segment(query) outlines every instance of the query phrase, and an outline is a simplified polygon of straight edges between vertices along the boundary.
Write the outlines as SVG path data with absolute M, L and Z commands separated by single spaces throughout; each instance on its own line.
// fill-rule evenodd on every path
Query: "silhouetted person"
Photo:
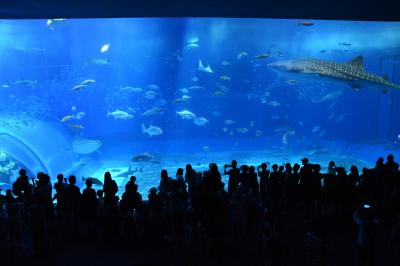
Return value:
M 104 195 L 104 200 L 106 215 L 109 216 L 116 216 L 117 212 L 117 208 L 118 198 L 117 199 L 116 194 L 118 191 L 118 187 L 115 181 L 115 180 L 112 179 L 111 174 L 110 172 L 105 172 L 104 177 L 103 189 Z
M 66 185 L 65 180 L 63 174 L 58 174 L 57 177 L 57 182 L 54 184 L 54 188 L 56 192 L 53 198 L 53 200 L 57 200 L 56 210 L 57 210 L 58 215 L 61 215 L 65 209 L 64 194 Z
M 285 197 L 288 208 L 293 212 L 294 212 L 294 208 L 295 208 L 298 201 L 298 190 L 299 172 L 298 174 L 299 169 L 299 165 L 295 164 L 293 168 L 290 164 L 286 164 L 285 179 L 286 177 L 285 184 Z
M 82 205 L 81 209 L 82 213 L 82 218 L 83 222 L 87 225 L 87 228 L 89 236 L 93 237 L 95 233 L 96 223 L 95 223 L 98 217 L 98 209 L 97 196 L 96 192 L 92 187 L 92 180 L 89 179 L 85 181 L 86 187 L 82 192 Z
M 105 223 L 105 227 L 106 239 L 110 240 L 111 239 L 115 239 L 117 230 L 116 231 L 117 225 L 118 203 L 118 197 L 115 195 L 118 191 L 118 187 L 116 183 L 112 178 L 110 172 L 104 172 L 104 181 L 103 185 L 104 199 Z
M 270 173 L 269 169 L 268 171 L 267 169 L 267 165 L 266 163 L 262 163 L 257 169 L 258 175 L 260 179 L 259 180 L 260 194 L 262 203 L 265 207 L 266 202 L 267 190 L 267 186 Z
M 27 208 L 33 201 L 33 187 L 31 183 L 30 185 L 29 179 L 27 175 L 27 171 L 24 169 L 20 169 L 19 172 L 20 175 L 13 184 L 13 188 L 12 190 L 13 194 L 17 196 L 17 200 L 20 201 L 24 202 L 25 208 Z
M 196 171 L 194 170 L 190 164 L 187 164 L 186 167 L 185 177 L 185 181 L 188 185 L 188 191 L 189 199 L 192 201 L 193 192 L 198 184 L 197 175 Z
M 127 182 L 127 185 L 135 185 L 136 183 L 136 176 L 130 176 L 130 180 Z
M 142 198 L 141 194 L 137 191 L 139 185 L 135 184 L 131 185 L 132 184 L 127 184 L 125 188 L 125 192 L 122 195 L 120 204 L 120 208 L 122 213 L 132 213 L 140 207 L 142 203 Z
M 184 177 L 184 173 L 183 168 L 178 168 L 176 174 L 176 180 L 180 182 L 185 182 Z
M 166 169 L 164 169 L 161 171 L 160 178 L 160 183 L 159 188 L 161 199 L 165 202 L 167 199 L 169 193 L 171 192 L 172 188 L 172 180 L 168 175 L 168 173 Z
M 335 176 L 336 174 L 336 166 L 334 161 L 330 161 L 328 165 L 327 174 L 330 175 Z
M 137 191 L 139 186 L 136 184 L 127 184 L 125 192 L 122 195 L 120 205 L 120 209 L 122 217 L 122 222 L 124 230 L 124 234 L 127 239 L 132 244 L 137 244 L 133 241 L 137 234 L 137 225 L 136 218 L 139 212 L 142 205 L 142 198 L 141 194 Z
M 230 196 L 232 193 L 232 191 L 236 191 L 238 187 L 239 183 L 239 177 L 240 171 L 237 167 L 237 162 L 236 160 L 232 160 L 231 165 L 224 165 L 224 175 L 229 175 L 228 184 L 228 192 Z M 227 172 L 227 168 L 232 168 L 230 169 Z
M 35 196 L 36 202 L 44 213 L 44 217 L 47 222 L 53 219 L 54 213 L 53 205 L 52 200 L 52 186 L 50 181 L 50 177 L 46 174 L 42 172 L 41 172 L 37 174 L 38 181 L 34 183 L 36 184 L 34 191 L 35 191 Z
M 79 187 L 76 186 L 76 178 L 74 175 L 70 175 L 68 179 L 69 183 L 65 188 L 65 197 L 66 221 L 67 225 L 72 232 L 72 237 L 76 237 L 78 231 L 79 213 L 81 201 L 81 195 Z
M 283 189 L 282 178 L 282 173 L 278 171 L 279 167 L 277 164 L 273 164 L 272 167 L 273 172 L 271 172 L 270 176 L 269 185 L 269 189 L 271 205 L 271 210 L 274 216 L 276 213 L 280 211 L 280 207 L 282 204 Z

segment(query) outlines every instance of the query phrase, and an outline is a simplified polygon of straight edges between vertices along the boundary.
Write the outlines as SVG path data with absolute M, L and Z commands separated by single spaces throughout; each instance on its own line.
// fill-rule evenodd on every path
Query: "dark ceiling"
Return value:
M 132 0 L 28 0 L 0 0 L 0 18 L 78 18 L 101 17 L 247 17 L 280 18 L 324 19 L 357 20 L 400 21 L 399 0 L 382 0 L 378 1 L 360 0 L 336 0 L 332 1 L 294 0 L 208 0 L 144 0 L 138 1 Z

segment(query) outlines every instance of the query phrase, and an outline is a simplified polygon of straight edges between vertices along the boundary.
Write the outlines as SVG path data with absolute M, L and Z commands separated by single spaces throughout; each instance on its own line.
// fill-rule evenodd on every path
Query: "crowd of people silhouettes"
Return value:
M 131 176 L 121 197 L 117 196 L 118 188 L 109 171 L 105 173 L 102 190 L 96 191 L 90 178 L 85 181 L 86 187 L 81 191 L 76 184 L 76 177 L 72 175 L 66 180 L 62 173 L 57 176 L 57 181 L 53 186 L 47 173 L 38 173 L 35 179 L 28 177 L 25 168 L 19 171 L 19 176 L 2 199 L 6 207 L 7 223 L 5 234 L 9 247 L 22 251 L 27 249 L 26 244 L 28 238 L 33 253 L 40 256 L 48 256 L 56 242 L 74 243 L 82 240 L 105 243 L 109 245 L 144 246 L 169 253 L 166 265 L 243 265 L 244 261 L 247 265 L 332 265 L 329 247 L 336 241 L 343 241 L 339 232 L 355 232 L 356 236 L 344 236 L 354 241 L 350 243 L 335 243 L 352 246 L 358 265 L 400 265 L 400 181 L 399 164 L 395 162 L 393 155 L 388 155 L 386 161 L 379 157 L 374 168 L 363 168 L 360 174 L 357 166 L 351 166 L 350 172 L 331 161 L 325 173 L 321 173 L 321 165 L 311 164 L 307 158 L 301 160 L 301 164 L 269 165 L 265 162 L 258 166 L 240 165 L 234 160 L 220 171 L 216 163 L 210 163 L 208 171 L 196 172 L 189 163 L 185 170 L 178 167 L 175 178 L 171 178 L 165 169 L 161 171 L 159 187 L 150 188 L 146 201 L 139 192 L 135 176 Z M 376 256 L 379 252 L 376 243 L 382 239 L 389 240 L 385 249 L 385 264 L 382 257 Z M 302 254 L 295 264 L 288 258 L 297 253 Z M 221 173 L 229 176 L 227 188 L 222 181 Z M 382 226 L 389 229 L 384 237 L 380 236 Z M 296 251 L 294 245 L 302 248 Z

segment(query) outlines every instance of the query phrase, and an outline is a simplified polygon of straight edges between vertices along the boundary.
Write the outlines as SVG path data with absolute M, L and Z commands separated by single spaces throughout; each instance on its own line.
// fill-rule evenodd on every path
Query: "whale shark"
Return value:
M 267 64 L 267 67 L 279 73 L 298 80 L 315 80 L 349 86 L 354 90 L 358 91 L 363 88 L 367 88 L 378 89 L 385 93 L 390 89 L 400 90 L 400 85 L 390 82 L 386 76 L 381 76 L 366 71 L 364 67 L 364 60 L 362 56 L 357 56 L 351 60 L 343 63 L 339 62 L 315 59 L 310 59 L 292 60 L 278 61 Z

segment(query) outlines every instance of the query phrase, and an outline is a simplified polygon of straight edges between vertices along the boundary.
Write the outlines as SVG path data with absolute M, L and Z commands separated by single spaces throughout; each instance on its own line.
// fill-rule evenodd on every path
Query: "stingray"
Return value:
M 72 143 L 72 149 L 75 153 L 80 154 L 90 154 L 94 152 L 100 148 L 102 144 L 103 143 L 99 140 L 91 139 L 75 139 Z

